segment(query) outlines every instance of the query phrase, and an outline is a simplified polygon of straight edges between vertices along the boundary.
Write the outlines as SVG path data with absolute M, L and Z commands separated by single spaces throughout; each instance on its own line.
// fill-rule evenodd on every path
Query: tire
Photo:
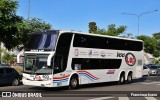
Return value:
M 156 75 L 157 77 L 159 75 L 157 70 Z
M 127 79 L 127 83 L 132 83 L 132 74 L 128 74 Z
M 119 79 L 118 84 L 121 85 L 125 83 L 125 78 L 124 74 L 121 74 Z
M 79 85 L 79 82 L 78 77 L 74 76 L 70 79 L 69 88 L 70 90 L 75 89 L 77 89 Z
M 12 83 L 13 86 L 18 86 L 19 84 L 19 79 L 17 78 L 15 78 Z

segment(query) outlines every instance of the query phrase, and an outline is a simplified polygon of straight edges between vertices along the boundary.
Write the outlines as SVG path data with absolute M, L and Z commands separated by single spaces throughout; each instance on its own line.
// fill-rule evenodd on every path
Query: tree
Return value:
M 120 26 L 116 28 L 116 25 L 114 24 L 112 24 L 108 26 L 107 33 L 106 35 L 116 36 L 120 35 L 126 30 L 126 26 Z
M 153 36 L 154 38 L 159 39 L 160 39 L 160 32 L 156 33 L 154 33 Z
M 19 47 L 17 48 L 23 49 L 24 46 L 27 42 L 31 34 L 35 33 L 33 32 L 38 32 L 46 30 L 50 30 L 52 28 L 52 24 L 51 26 L 50 24 L 45 22 L 40 19 L 36 18 L 30 18 L 32 19 L 23 20 L 23 22 L 18 24 L 18 33 L 17 37 L 18 39 L 18 43 Z
M 100 29 L 102 28 L 97 28 L 96 23 L 94 22 L 90 22 L 89 25 L 89 33 L 92 33 L 104 35 L 117 36 L 122 35 L 126 29 L 126 26 L 122 26 L 116 27 L 116 25 L 114 24 L 108 25 L 107 29 L 102 29 L 104 28 Z
M 21 44 L 21 49 L 27 40 L 28 42 L 29 33 L 37 32 L 40 31 L 47 30 L 51 29 L 52 26 L 49 24 L 41 20 L 42 19 L 34 18 L 28 19 L 26 20 L 21 17 L 17 15 L 16 16 L 16 11 L 18 7 L 18 2 L 15 0 L 1 0 L 0 3 L 0 42 L 3 42 L 5 47 L 10 50 L 11 49 L 17 46 L 20 46 Z
M 9 65 L 13 62 L 14 58 L 14 55 L 7 52 L 4 52 L 3 56 L 2 57 L 2 62 L 6 63 L 4 64 L 9 64 Z
M 6 48 L 9 49 L 10 49 L 16 46 L 17 44 L 16 36 L 18 32 L 18 23 L 22 22 L 22 17 L 16 15 L 16 11 L 18 6 L 18 2 L 15 0 L 1 0 L 0 3 L 0 42 L 3 42 Z
M 153 55 L 155 57 L 159 57 L 160 55 L 160 51 L 158 50 L 154 50 Z
M 89 33 L 96 33 L 97 29 L 96 22 L 90 22 L 89 25 Z
M 157 51 L 157 40 L 155 38 L 143 35 L 139 36 L 137 36 L 137 39 L 143 40 L 144 44 L 144 48 L 146 48 L 144 50 L 149 53 L 153 54 L 156 49 Z

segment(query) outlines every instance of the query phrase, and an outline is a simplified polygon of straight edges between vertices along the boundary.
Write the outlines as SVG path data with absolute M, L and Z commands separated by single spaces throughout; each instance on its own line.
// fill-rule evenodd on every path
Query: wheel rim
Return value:
M 121 79 L 121 83 L 125 82 L 124 81 L 124 77 L 122 75 Z
M 18 79 L 15 79 L 14 84 L 14 85 L 18 85 Z
M 72 87 L 76 87 L 78 82 L 77 81 L 76 79 L 72 79 L 71 84 Z
M 128 77 L 128 82 L 131 82 L 132 78 L 132 76 L 130 74 Z

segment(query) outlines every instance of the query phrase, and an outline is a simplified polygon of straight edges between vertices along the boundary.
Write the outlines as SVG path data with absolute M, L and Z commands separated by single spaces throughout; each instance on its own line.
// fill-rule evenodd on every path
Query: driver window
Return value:
M 53 73 L 58 72 L 56 73 L 61 72 L 64 70 L 63 67 L 63 57 L 61 56 L 55 56 L 54 64 L 54 68 L 55 72 Z

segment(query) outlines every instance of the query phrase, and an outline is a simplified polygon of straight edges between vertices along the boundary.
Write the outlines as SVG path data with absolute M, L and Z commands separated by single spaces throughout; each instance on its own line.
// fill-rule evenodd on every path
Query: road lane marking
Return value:
M 116 97 L 99 97 L 100 98 L 87 99 L 90 100 L 104 100 L 114 98 Z
M 154 82 L 143 83 L 144 84 L 155 84 L 160 83 L 160 82 L 152 81 Z
M 153 97 L 145 97 L 146 100 L 159 100 Z
M 129 98 L 127 97 L 119 97 L 118 96 L 119 100 L 129 100 Z

